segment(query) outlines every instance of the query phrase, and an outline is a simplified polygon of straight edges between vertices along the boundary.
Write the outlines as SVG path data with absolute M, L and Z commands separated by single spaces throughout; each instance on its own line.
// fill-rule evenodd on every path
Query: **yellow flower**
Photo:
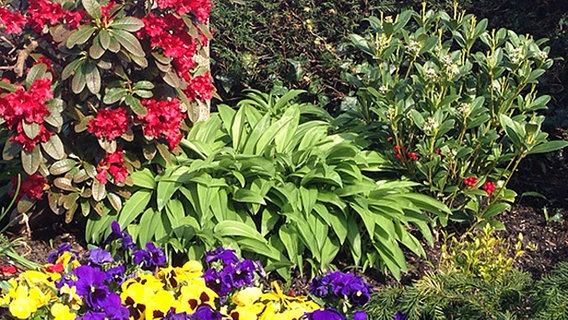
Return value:
M 68 284 L 64 284 L 60 289 L 61 294 L 66 296 L 65 302 L 73 309 L 78 311 L 83 303 L 83 302 L 82 298 L 76 293 L 76 287 L 74 286 L 70 287 Z
M 265 308 L 264 304 L 260 303 L 256 303 L 251 305 L 243 306 L 238 306 L 234 309 L 230 313 L 233 318 L 237 318 L 237 315 L 239 320 L 257 320 L 259 315 L 263 310 Z
M 14 316 L 20 319 L 26 319 L 30 317 L 33 312 L 38 311 L 33 300 L 29 298 L 28 293 L 28 288 L 25 286 L 18 286 L 12 295 L 13 299 L 9 305 L 9 312 Z
M 145 319 L 149 320 L 154 319 L 162 319 L 171 307 L 175 307 L 176 301 L 173 295 L 168 291 L 160 290 L 147 300 L 147 303 L 145 311 Z
M 245 306 L 250 305 L 254 303 L 259 300 L 262 295 L 262 291 L 260 288 L 254 287 L 249 287 L 242 290 L 235 294 L 232 298 L 232 302 L 239 306 Z
M 75 257 L 74 256 L 71 252 L 67 251 L 60 255 L 55 264 L 61 263 L 64 268 L 67 268 L 68 264 L 70 267 L 70 269 L 74 269 L 82 264 L 76 259 L 70 260 Z
M 71 312 L 68 306 L 64 305 L 60 303 L 55 303 L 51 308 L 51 315 L 55 318 L 52 320 L 72 320 L 76 318 L 76 314 Z
M 178 298 L 179 306 L 179 310 L 176 312 L 182 312 L 193 313 L 199 305 L 204 304 L 209 304 L 211 307 L 215 308 L 214 300 L 219 297 L 214 291 L 204 285 L 203 286 L 197 285 L 185 285 L 181 287 L 181 293 Z

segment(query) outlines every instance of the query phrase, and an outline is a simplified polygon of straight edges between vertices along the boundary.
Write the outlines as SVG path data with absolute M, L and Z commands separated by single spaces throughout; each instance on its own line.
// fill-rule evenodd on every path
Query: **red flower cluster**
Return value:
M 191 79 L 188 86 L 184 91 L 189 100 L 193 100 L 195 99 L 208 100 L 212 99 L 212 93 L 215 89 L 212 83 L 212 79 L 208 71 L 206 73 L 200 76 L 195 77 Z
M 488 195 L 490 195 L 495 191 L 496 187 L 494 183 L 490 181 L 488 181 L 483 185 L 482 189 L 486 191 Z
M 142 121 L 143 134 L 150 137 L 163 137 L 168 143 L 171 150 L 173 150 L 179 143 L 183 135 L 180 131 L 182 121 L 185 117 L 185 114 L 181 112 L 179 101 L 175 99 L 158 101 L 152 99 L 142 100 L 142 104 L 147 108 L 147 114 L 138 118 Z
M 37 143 L 46 142 L 53 133 L 48 130 L 43 124 L 44 118 L 50 114 L 45 102 L 54 98 L 51 89 L 51 80 L 47 78 L 35 80 L 27 92 L 21 85 L 16 92 L 10 93 L 0 98 L 0 116 L 6 121 L 6 125 L 12 130 L 16 131 L 17 135 L 10 138 L 10 140 L 21 144 L 26 151 L 30 151 L 34 149 Z M 40 125 L 39 133 L 35 137 L 31 138 L 24 133 L 22 121 L 28 124 L 35 123 Z
M 16 273 L 17 272 L 17 268 L 15 266 L 9 265 L 11 266 L 0 266 L 0 274 L 7 275 L 11 275 Z
M 202 23 L 206 23 L 209 18 L 212 4 L 209 0 L 158 0 L 157 3 L 159 9 L 173 8 L 177 14 L 182 15 L 187 13 L 191 13 Z
M 98 110 L 96 117 L 89 121 L 87 131 L 94 134 L 97 138 L 111 141 L 119 137 L 127 131 L 129 123 L 129 118 L 125 108 L 120 107 L 114 110 L 108 109 L 104 109 Z
M 464 179 L 464 184 L 467 186 L 474 187 L 478 180 L 477 178 L 473 176 L 470 176 Z
M 124 158 L 121 147 L 119 148 L 113 153 L 107 153 L 104 159 L 99 162 L 97 168 L 98 172 L 95 178 L 105 185 L 107 182 L 107 173 L 110 173 L 115 183 L 123 183 L 128 175 L 128 171 L 124 164 Z
M 137 34 L 141 37 L 148 36 L 152 47 L 158 47 L 162 49 L 165 56 L 173 58 L 173 63 L 179 76 L 185 79 L 189 79 L 189 72 L 195 65 L 193 58 L 197 49 L 197 41 L 186 32 L 185 22 L 172 14 L 167 14 L 162 17 L 151 13 L 146 17 L 141 19 L 146 26 Z
M 419 159 L 418 155 L 414 152 L 411 152 L 407 151 L 405 147 L 399 145 L 395 145 L 393 149 L 396 158 L 400 160 L 402 159 L 402 155 L 405 154 L 406 154 L 407 157 L 413 161 L 418 161 Z
M 47 183 L 47 179 L 43 176 L 39 174 L 34 174 L 29 176 L 21 182 L 20 190 L 30 199 L 41 199 L 45 190 L 49 188 Z M 16 178 L 12 178 L 11 182 L 14 187 L 17 183 Z M 18 195 L 19 200 L 20 195 Z
M 47 0 L 29 0 L 28 15 L 29 13 L 29 21 L 33 30 L 39 33 L 43 33 L 44 28 L 46 25 L 51 26 L 56 25 L 60 20 L 64 19 L 66 15 L 61 4 Z
M 23 26 L 27 23 L 27 19 L 19 12 L 12 12 L 6 8 L 0 7 L 0 26 L 5 26 L 5 33 L 10 34 L 17 34 L 22 32 Z

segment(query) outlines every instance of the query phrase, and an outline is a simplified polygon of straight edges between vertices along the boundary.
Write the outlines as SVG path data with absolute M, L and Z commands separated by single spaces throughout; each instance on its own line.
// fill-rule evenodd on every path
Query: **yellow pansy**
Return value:
M 181 293 L 178 299 L 179 304 L 179 308 L 178 312 L 182 312 L 193 313 L 199 305 L 204 304 L 208 304 L 214 308 L 215 307 L 214 300 L 219 297 L 214 291 L 204 285 L 203 286 L 189 285 L 182 286 L 180 291 Z
M 244 306 L 251 305 L 254 303 L 259 300 L 262 295 L 262 291 L 260 288 L 254 287 L 249 287 L 242 290 L 235 294 L 232 298 L 232 302 L 238 306 Z
M 149 302 L 146 304 L 145 315 L 145 319 L 149 320 L 152 319 L 162 319 L 171 307 L 175 307 L 176 301 L 173 295 L 168 291 L 164 290 L 160 290 L 147 300 Z
M 230 314 L 233 318 L 237 318 L 237 316 L 239 320 L 257 320 L 259 316 L 260 313 L 264 310 L 265 306 L 264 304 L 260 303 L 255 303 L 245 306 L 238 306 L 233 309 Z
M 68 284 L 64 284 L 59 290 L 60 293 L 65 296 L 65 300 L 66 304 L 70 306 L 71 308 L 75 310 L 79 310 L 83 303 L 83 301 L 81 297 L 76 293 L 76 287 L 74 286 L 70 287 Z
M 37 311 L 36 305 L 33 300 L 29 297 L 28 293 L 28 288 L 21 285 L 17 287 L 12 295 L 13 299 L 9 305 L 9 311 L 11 314 L 19 319 L 26 319 L 30 317 L 33 312 Z
M 60 255 L 55 264 L 61 263 L 64 268 L 68 268 L 66 267 L 69 266 L 69 269 L 74 269 L 81 265 L 79 261 L 77 259 L 73 259 L 76 257 L 71 252 L 67 251 Z
M 55 303 L 51 308 L 51 315 L 55 318 L 52 320 L 72 320 L 76 318 L 76 314 L 70 311 L 70 308 L 66 305 L 64 305 L 60 303 Z

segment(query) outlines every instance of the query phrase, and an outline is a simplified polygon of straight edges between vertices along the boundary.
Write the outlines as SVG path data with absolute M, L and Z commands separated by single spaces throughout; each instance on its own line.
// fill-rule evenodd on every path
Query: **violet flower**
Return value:
M 153 242 L 148 242 L 146 245 L 147 250 L 138 250 L 133 253 L 134 259 L 135 264 L 142 264 L 142 270 L 154 271 L 157 267 L 164 265 L 166 261 L 166 258 L 163 251 L 159 248 L 155 246 Z
M 362 311 L 359 311 L 355 312 L 353 316 L 353 320 L 367 320 L 367 314 L 366 312 L 361 310 Z
M 335 309 L 327 308 L 329 309 L 320 310 L 316 310 L 310 313 L 306 313 L 305 315 L 307 320 L 345 320 L 347 319 L 336 310 Z
M 113 282 L 120 286 L 125 280 L 125 269 L 124 265 L 120 265 L 109 269 L 105 271 L 105 280 L 108 284 Z
M 110 243 L 111 241 L 119 239 L 121 241 L 122 249 L 126 250 L 128 249 L 132 249 L 136 248 L 136 247 L 130 234 L 126 231 L 121 230 L 120 226 L 117 221 L 113 221 L 112 223 L 111 221 L 111 228 L 112 232 L 111 233 L 107 239 L 105 239 L 104 243 Z
M 223 318 L 222 314 L 219 312 L 211 308 L 212 307 L 206 304 L 205 304 L 198 307 L 195 312 L 191 315 L 189 319 L 194 320 L 222 320 Z
M 209 263 L 220 260 L 224 265 L 230 265 L 238 262 L 239 259 L 233 249 L 224 249 L 223 247 L 219 247 L 213 251 L 206 252 L 205 255 L 205 263 Z
M 107 251 L 103 249 L 99 248 L 96 248 L 89 251 L 88 264 L 90 266 L 101 268 L 106 264 L 111 263 L 114 261 L 111 254 Z
M 78 278 L 75 284 L 77 294 L 85 299 L 88 306 L 95 310 L 99 310 L 103 308 L 105 300 L 109 294 L 109 289 L 103 282 L 105 279 L 105 273 L 90 266 L 78 266 L 73 272 Z
M 63 243 L 58 247 L 56 252 L 53 252 L 49 254 L 47 259 L 49 263 L 54 264 L 61 255 L 66 252 L 70 252 L 74 254 L 76 259 L 77 257 L 77 253 L 72 251 L 72 247 L 71 244 L 67 243 Z

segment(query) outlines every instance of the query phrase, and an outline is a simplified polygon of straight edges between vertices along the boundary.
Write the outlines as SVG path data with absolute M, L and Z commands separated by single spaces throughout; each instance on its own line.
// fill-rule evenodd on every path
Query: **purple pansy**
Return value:
M 215 261 L 220 261 L 225 265 L 230 265 L 238 262 L 239 259 L 236 254 L 234 250 L 230 249 L 224 249 L 223 247 L 219 247 L 213 251 L 206 252 L 205 255 L 205 262 L 207 263 L 211 263 Z
M 111 221 L 111 231 L 112 231 L 108 238 L 103 242 L 106 243 L 110 243 L 111 241 L 119 239 L 121 242 L 122 247 L 124 250 L 137 248 L 136 247 L 130 234 L 126 231 L 121 230 L 120 226 L 117 221 L 113 221 L 112 223 Z
M 222 320 L 223 318 L 222 314 L 219 312 L 215 310 L 210 306 L 206 304 L 199 306 L 195 312 L 191 315 L 189 319 L 194 320 Z
M 310 292 L 314 295 L 321 298 L 339 299 L 346 298 L 354 305 L 362 306 L 370 300 L 370 294 L 372 287 L 364 282 L 361 278 L 350 273 L 346 273 L 339 271 L 329 272 L 325 275 L 321 277 L 317 277 L 312 280 Z
M 316 310 L 310 313 L 306 313 L 305 315 L 307 320 L 346 320 L 346 318 L 337 311 L 338 310 L 327 308 L 329 309 L 320 310 Z
M 109 269 L 105 271 L 105 280 L 108 284 L 109 283 L 113 282 L 120 286 L 125 280 L 125 269 L 124 265 L 120 265 Z
M 163 251 L 159 248 L 155 246 L 153 242 L 149 242 L 145 245 L 147 250 L 138 250 L 133 253 L 134 259 L 134 263 L 138 264 L 142 264 L 142 269 L 152 271 L 158 267 L 164 265 L 166 262 L 166 258 Z
M 77 294 L 85 299 L 88 306 L 95 310 L 102 309 L 106 299 L 109 294 L 109 289 L 103 282 L 105 279 L 105 273 L 97 269 L 90 266 L 80 266 L 73 270 L 78 279 L 75 284 Z
M 107 251 L 103 249 L 97 248 L 90 250 L 88 260 L 88 265 L 95 267 L 99 267 L 100 268 L 106 264 L 111 263 L 114 261 L 111 254 Z
M 353 316 L 353 320 L 367 320 L 367 314 L 366 312 L 361 310 L 362 311 L 359 311 L 355 312 Z

